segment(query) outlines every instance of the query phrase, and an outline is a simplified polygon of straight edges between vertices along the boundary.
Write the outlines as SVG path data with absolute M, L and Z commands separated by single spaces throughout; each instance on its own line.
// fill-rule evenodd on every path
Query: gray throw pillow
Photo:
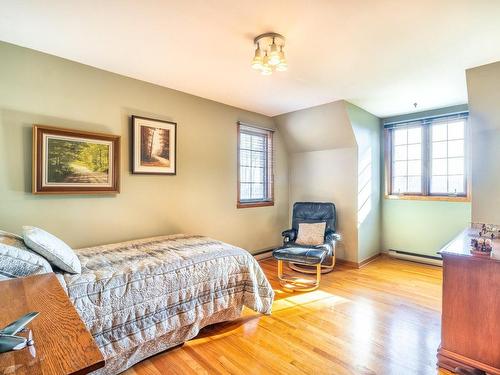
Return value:
M 25 244 L 31 249 L 45 258 L 53 265 L 64 271 L 71 273 L 81 273 L 81 263 L 74 251 L 64 242 L 55 236 L 39 228 L 30 226 L 23 226 L 23 236 Z
M 24 243 L 22 237 L 16 235 L 8 232 L 0 231 L 0 280 L 27 276 L 52 272 L 52 268 L 46 259 L 27 248 Z

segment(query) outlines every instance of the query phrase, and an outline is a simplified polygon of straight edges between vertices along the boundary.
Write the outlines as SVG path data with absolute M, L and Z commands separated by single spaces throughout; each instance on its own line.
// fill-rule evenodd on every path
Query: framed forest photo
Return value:
M 172 122 L 152 119 L 136 116 L 132 116 L 132 172 L 138 174 L 155 174 L 176 175 L 176 123 Z
M 119 193 L 120 145 L 120 136 L 71 130 L 40 125 L 33 125 L 33 184 L 32 191 L 36 194 L 82 194 L 105 193 Z

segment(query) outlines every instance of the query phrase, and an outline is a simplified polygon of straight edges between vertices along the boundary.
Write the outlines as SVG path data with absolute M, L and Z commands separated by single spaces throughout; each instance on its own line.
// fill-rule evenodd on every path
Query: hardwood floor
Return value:
M 260 262 L 276 292 L 272 316 L 263 316 L 246 308 L 240 320 L 205 328 L 198 337 L 184 344 L 140 363 L 127 371 L 125 375 L 192 374 L 356 374 L 369 375 L 452 374 L 436 368 L 436 350 L 440 341 L 440 320 L 442 268 L 381 257 L 359 270 L 338 264 L 333 272 L 322 277 L 320 289 L 312 292 L 290 294 L 281 291 L 276 275 L 276 261 L 269 259 Z

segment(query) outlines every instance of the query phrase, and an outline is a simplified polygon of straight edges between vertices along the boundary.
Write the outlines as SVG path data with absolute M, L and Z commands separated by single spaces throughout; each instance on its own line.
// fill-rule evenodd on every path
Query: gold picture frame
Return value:
M 60 128 L 43 125 L 33 125 L 33 170 L 32 193 L 37 194 L 114 194 L 119 193 L 120 175 L 120 136 Z

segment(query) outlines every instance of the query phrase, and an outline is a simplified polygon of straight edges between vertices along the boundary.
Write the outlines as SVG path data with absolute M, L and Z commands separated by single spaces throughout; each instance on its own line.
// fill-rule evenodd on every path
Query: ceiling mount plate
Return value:
M 285 38 L 283 35 L 276 33 L 272 32 L 268 32 L 260 35 L 254 38 L 254 44 L 258 44 L 263 40 L 267 40 L 269 39 L 274 40 L 277 45 L 284 45 L 285 43 Z

